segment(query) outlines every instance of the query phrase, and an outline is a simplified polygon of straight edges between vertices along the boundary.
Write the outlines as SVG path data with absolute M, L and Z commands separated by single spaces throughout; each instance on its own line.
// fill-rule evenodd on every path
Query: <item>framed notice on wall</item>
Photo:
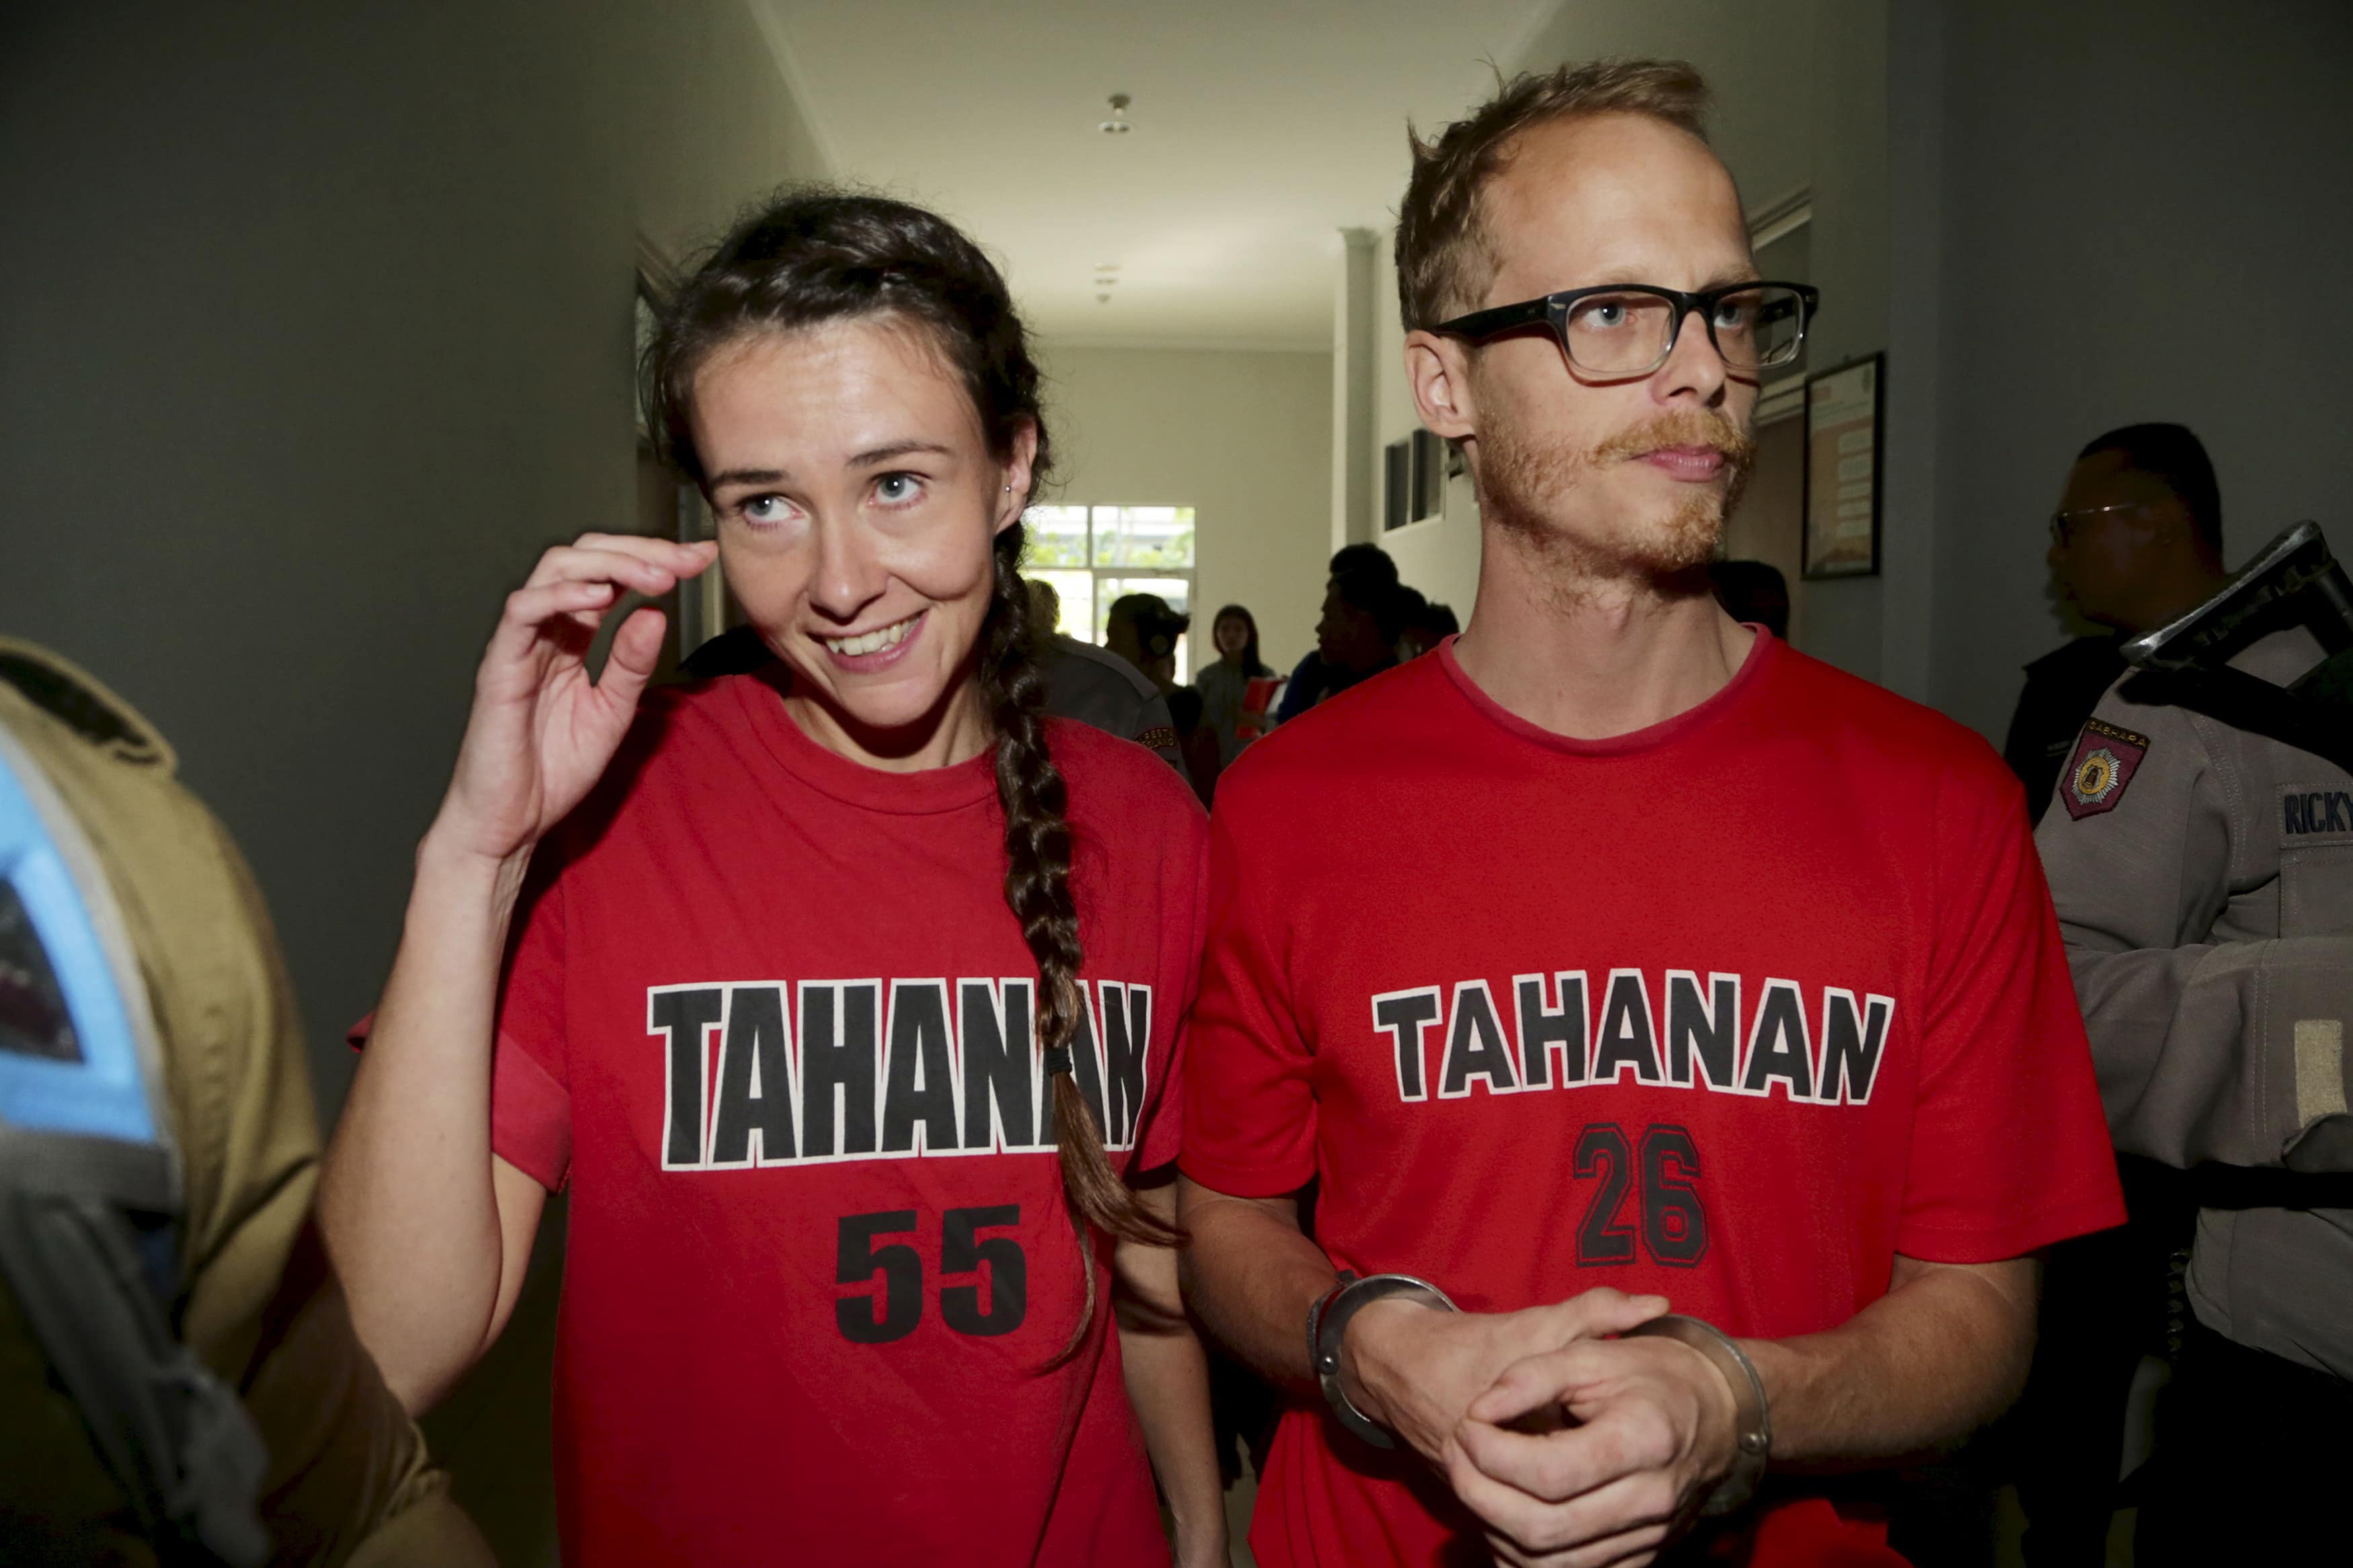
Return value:
M 1388 444 L 1384 450 L 1383 526 L 1385 531 L 1403 527 L 1413 520 L 1410 451 L 1409 440 L 1402 439 Z
M 1884 355 L 1874 355 L 1808 377 L 1805 389 L 1806 455 L 1804 461 L 1802 576 L 1810 580 L 1873 575 L 1879 571 L 1882 401 Z

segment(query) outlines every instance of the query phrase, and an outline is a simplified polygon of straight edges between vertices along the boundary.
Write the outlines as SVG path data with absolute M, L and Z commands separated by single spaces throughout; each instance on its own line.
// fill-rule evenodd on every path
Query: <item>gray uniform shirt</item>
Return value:
M 2300 1187 L 2341 1203 L 2353 1157 L 2343 1036 L 2353 1011 L 2353 775 L 2309 753 L 2182 709 L 2128 700 L 2129 676 L 2105 695 L 2075 745 L 2036 835 L 2088 1027 L 2106 1114 L 2118 1149 L 2182 1167 L 2211 1162 L 2272 1172 L 2260 1201 L 2298 1203 Z M 2353 1380 L 2353 1209 L 2258 1206 L 2201 1209 L 2188 1283 L 2199 1320 L 2234 1341 Z M 2251 673 L 2284 685 L 2319 661 L 2318 644 L 2300 629 L 2263 638 L 2232 662 Z
M 1039 659 L 1048 689 L 1044 707 L 1049 713 L 1085 723 L 1155 751 L 1183 772 L 1176 735 L 1166 700 L 1152 680 L 1126 660 L 1103 647 L 1057 634 Z

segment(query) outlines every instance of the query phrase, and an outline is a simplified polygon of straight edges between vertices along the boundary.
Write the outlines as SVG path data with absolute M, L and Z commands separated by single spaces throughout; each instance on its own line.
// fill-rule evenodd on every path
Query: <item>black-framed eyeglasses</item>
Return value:
M 1477 343 L 1527 326 L 1546 325 L 1576 369 L 1595 376 L 1639 377 L 1657 369 L 1673 352 L 1683 321 L 1696 311 L 1705 323 L 1713 344 L 1727 369 L 1739 373 L 1768 369 L 1795 361 L 1820 296 L 1816 288 L 1795 283 L 1759 279 L 1693 293 L 1642 284 L 1614 284 L 1568 290 L 1461 316 L 1433 329 Z
M 2105 513 L 2138 510 L 2149 504 L 2142 500 L 2097 506 L 2065 510 L 2054 512 L 2049 520 L 2051 536 L 2054 544 L 2064 548 L 2071 542 L 2073 532 L 2079 521 Z

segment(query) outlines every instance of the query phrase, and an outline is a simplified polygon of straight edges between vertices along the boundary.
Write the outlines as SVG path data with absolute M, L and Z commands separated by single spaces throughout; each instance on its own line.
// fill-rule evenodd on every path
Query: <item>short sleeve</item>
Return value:
M 2070 1237 L 2118 1225 L 2125 1219 L 2112 1147 L 2099 1101 L 2090 1052 L 2046 883 L 2012 782 L 1988 755 L 1982 766 L 1955 767 L 1938 789 L 1933 942 L 1921 1030 L 1921 1063 L 1896 1251 L 1931 1262 L 1989 1262 L 2020 1257 Z
M 494 1152 L 552 1191 L 562 1188 L 568 1173 L 572 1127 L 565 1031 L 565 952 L 564 873 L 552 842 L 536 860 L 518 910 L 499 995 L 492 1074 L 492 1146 Z
M 1166 698 L 1155 690 L 1140 698 L 1127 726 L 1129 739 L 1155 752 L 1183 773 L 1183 762 L 1179 752 L 1178 734 Z
M 1317 1108 L 1310 1075 L 1313 1062 L 1293 1013 L 1287 971 L 1288 933 L 1267 912 L 1265 857 L 1244 854 L 1238 843 L 1238 822 L 1247 815 L 1222 803 L 1211 818 L 1206 940 L 1200 988 L 1188 1044 L 1182 1170 L 1205 1187 L 1237 1196 L 1276 1196 L 1297 1192 L 1314 1175 Z

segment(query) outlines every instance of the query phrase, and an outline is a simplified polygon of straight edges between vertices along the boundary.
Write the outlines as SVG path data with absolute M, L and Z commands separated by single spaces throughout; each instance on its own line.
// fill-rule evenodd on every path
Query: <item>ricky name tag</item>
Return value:
M 2148 738 L 2094 718 L 2086 721 L 2061 782 L 2061 797 L 2071 817 L 2076 820 L 2114 810 L 2150 746 Z
M 2353 843 L 2353 792 L 2340 784 L 2286 784 L 2279 789 L 2282 848 Z

